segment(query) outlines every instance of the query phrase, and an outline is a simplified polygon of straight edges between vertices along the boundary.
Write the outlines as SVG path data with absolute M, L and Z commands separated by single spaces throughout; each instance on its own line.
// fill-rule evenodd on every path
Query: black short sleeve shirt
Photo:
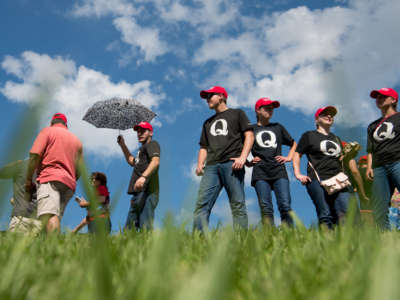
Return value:
M 271 180 L 281 178 L 288 178 L 285 165 L 277 162 L 275 157 L 282 155 L 282 145 L 292 146 L 294 141 L 292 137 L 282 125 L 278 123 L 271 123 L 265 126 L 253 125 L 253 129 L 255 140 L 251 151 L 253 156 L 258 156 L 262 160 L 253 166 L 252 179 L 252 185 L 254 185 L 257 180 Z
M 229 109 L 225 111 L 214 115 L 205 121 L 203 125 L 200 141 L 200 146 L 207 149 L 207 160 L 206 164 L 214 164 L 229 161 L 231 158 L 240 156 L 243 147 L 244 137 L 244 132 L 252 129 L 251 125 L 244 111 L 240 109 Z
M 340 139 L 332 133 L 325 135 L 315 130 L 306 132 L 301 137 L 297 146 L 296 152 L 306 155 L 309 161 L 317 172 L 321 180 L 325 180 L 343 171 L 342 165 L 339 159 L 342 152 L 342 148 Z M 314 170 L 308 165 L 307 172 L 307 176 L 315 180 L 317 180 Z
M 142 145 L 139 149 L 135 158 L 135 165 L 132 174 L 128 190 L 128 194 L 134 194 L 134 186 L 136 181 L 143 173 L 147 168 L 149 166 L 150 162 L 153 157 L 160 157 L 160 146 L 157 141 L 151 140 L 149 143 Z M 159 193 L 159 184 L 158 169 L 153 172 L 149 178 L 147 178 L 145 188 L 150 193 Z
M 371 123 L 368 127 L 367 152 L 372 154 L 373 159 L 372 166 L 374 168 L 387 164 L 395 162 L 400 160 L 400 113 L 396 113 L 385 120 L 379 119 Z

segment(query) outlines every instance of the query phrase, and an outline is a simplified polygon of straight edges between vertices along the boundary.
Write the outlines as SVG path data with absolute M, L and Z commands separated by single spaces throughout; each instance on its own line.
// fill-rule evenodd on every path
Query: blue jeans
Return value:
M 384 229 L 390 229 L 389 218 L 388 218 L 390 203 L 391 205 L 391 198 L 396 187 L 400 191 L 400 162 L 394 162 L 396 163 L 387 164 L 373 169 L 374 173 L 374 177 L 372 185 L 372 206 L 374 218 L 376 223 L 379 228 Z
M 275 180 L 257 180 L 255 183 L 255 188 L 257 195 L 261 213 L 262 222 L 273 225 L 274 223 L 274 214 L 272 200 L 272 190 L 274 190 L 278 207 L 280 214 L 282 222 L 286 223 L 287 225 L 292 226 L 293 224 L 293 220 L 290 214 L 291 208 L 291 198 L 289 186 L 289 180 L 286 178 L 280 178 Z
M 149 193 L 146 191 L 142 191 L 133 194 L 125 226 L 124 228 L 129 230 L 135 227 L 136 230 L 144 229 L 151 230 L 153 227 L 154 216 L 154 212 L 159 200 L 158 194 L 153 193 Z
M 306 185 L 306 189 L 314 204 L 317 212 L 318 220 L 320 225 L 325 224 L 328 228 L 332 228 L 334 224 L 338 224 L 342 222 L 346 214 L 349 200 L 349 193 L 346 188 L 341 191 L 328 195 L 324 188 L 320 184 L 317 180 L 313 180 Z
M 194 221 L 193 226 L 194 230 L 198 230 L 203 231 L 204 227 L 208 227 L 209 218 L 211 211 L 222 188 L 224 187 L 228 195 L 230 206 L 232 212 L 234 229 L 235 228 L 239 227 L 247 230 L 248 224 L 248 219 L 245 201 L 244 186 L 244 178 L 245 172 L 244 168 L 240 170 L 233 170 L 232 167 L 233 161 L 229 161 L 222 163 L 218 163 L 214 165 L 207 165 L 204 170 L 204 174 L 201 180 L 194 215 Z

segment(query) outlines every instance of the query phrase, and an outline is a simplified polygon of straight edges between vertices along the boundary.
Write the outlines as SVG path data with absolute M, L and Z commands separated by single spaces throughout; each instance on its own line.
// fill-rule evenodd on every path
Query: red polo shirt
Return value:
M 67 127 L 62 124 L 55 124 L 41 130 L 34 143 L 30 151 L 31 154 L 38 154 L 41 158 L 41 162 L 38 171 L 37 181 L 40 183 L 45 183 L 51 181 L 58 181 L 68 186 L 71 190 L 75 191 L 76 185 L 76 169 L 75 165 L 77 161 L 82 154 L 82 145 L 78 138 L 75 135 L 68 131 Z

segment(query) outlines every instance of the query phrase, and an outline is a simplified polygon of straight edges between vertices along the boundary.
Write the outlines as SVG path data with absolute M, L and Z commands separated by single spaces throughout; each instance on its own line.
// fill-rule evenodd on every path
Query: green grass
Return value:
M 400 295 L 397 282 L 400 277 L 400 245 L 399 232 L 379 233 L 367 228 L 353 228 L 349 226 L 330 232 L 319 231 L 300 227 L 294 230 L 286 229 L 253 229 L 246 233 L 234 233 L 228 228 L 211 232 L 205 236 L 193 235 L 181 228 L 166 224 L 164 229 L 153 232 L 121 234 L 107 237 L 69 234 L 60 236 L 22 237 L 10 234 L 0 236 L 0 299 L 194 299 L 383 299 L 398 299 Z

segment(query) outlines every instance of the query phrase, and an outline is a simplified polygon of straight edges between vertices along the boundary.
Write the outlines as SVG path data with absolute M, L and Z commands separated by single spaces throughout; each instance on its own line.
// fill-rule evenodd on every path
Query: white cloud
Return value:
M 126 15 L 132 15 L 137 14 L 137 11 L 132 4 L 127 1 L 123 0 L 81 0 L 80 4 L 76 3 L 72 12 L 75 16 L 82 17 L 88 17 L 92 16 L 101 17 L 105 16 L 109 14 L 121 16 Z
M 159 29 L 148 26 L 142 26 L 137 23 L 136 18 L 143 10 L 141 6 L 134 3 L 121 0 L 83 0 L 79 4 L 75 4 L 72 15 L 76 17 L 92 17 L 90 16 L 102 17 L 110 15 L 113 17 L 113 24 L 117 30 L 121 33 L 121 40 L 132 47 L 132 51 L 134 54 L 138 52 L 142 55 L 145 62 L 154 62 L 157 57 L 165 54 L 168 50 L 167 44 L 160 39 Z M 125 55 L 123 59 L 120 62 L 121 65 L 126 65 L 127 61 L 131 59 L 131 55 Z M 138 60 L 138 64 L 142 61 Z
M 190 71 L 194 78 L 204 78 L 194 83 L 200 86 L 223 85 L 229 90 L 229 105 L 252 107 L 255 100 L 262 96 L 274 97 L 287 107 L 305 114 L 311 114 L 320 106 L 331 104 L 338 106 L 339 112 L 337 122 L 347 126 L 364 125 L 379 114 L 369 97 L 369 91 L 375 88 L 397 86 L 400 82 L 400 62 L 397 58 L 400 48 L 400 37 L 397 33 L 400 23 L 397 13 L 400 9 L 400 2 L 396 0 L 352 0 L 343 5 L 341 1 L 336 1 L 336 6 L 313 10 L 304 6 L 274 13 L 264 6 L 263 16 L 254 17 L 241 10 L 246 2 L 222 0 L 198 0 L 188 3 L 181 0 L 134 0 L 129 2 L 121 0 L 82 0 L 74 9 L 75 16 L 111 16 L 123 42 L 132 46 L 133 51 L 122 60 L 124 64 L 140 53 L 145 62 L 153 62 L 159 57 L 170 52 L 183 56 L 182 64 L 188 66 L 192 63 L 199 71 Z M 365 114 L 355 114 L 361 107 Z M 203 68 L 207 63 L 207 77 Z M 14 70 L 20 69 L 14 62 Z
M 4 86 L 0 88 L 0 92 L 11 101 L 17 101 L 31 104 L 39 100 L 46 100 L 41 118 L 43 127 L 47 125 L 52 114 L 58 111 L 65 113 L 68 119 L 69 129 L 73 132 L 82 140 L 85 150 L 105 156 L 118 155 L 122 154 L 116 142 L 117 130 L 99 129 L 81 120 L 84 113 L 94 102 L 116 96 L 134 98 L 149 108 L 156 108 L 166 96 L 152 82 L 145 80 L 135 83 L 128 83 L 124 81 L 113 83 L 107 75 L 83 66 L 77 67 L 73 61 L 59 57 L 52 57 L 28 51 L 22 54 L 20 58 L 8 56 L 4 59 L 1 65 L 5 71 L 17 77 L 22 83 L 7 81 Z M 124 132 L 128 146 L 132 148 L 137 146 L 136 137 L 132 131 Z
M 148 28 L 140 26 L 129 16 L 117 17 L 113 22 L 116 28 L 121 32 L 122 36 L 122 40 L 133 47 L 133 49 L 138 48 L 144 57 L 144 61 L 148 62 L 152 62 L 159 56 L 165 54 L 168 50 L 166 43 L 162 42 L 159 36 L 160 34 L 158 29 L 154 28 Z
M 400 37 L 394 29 L 400 27 L 400 22 L 395 13 L 400 10 L 400 2 L 394 1 L 371 0 L 367 1 L 352 0 L 348 8 L 334 7 L 318 10 L 311 10 L 305 7 L 300 7 L 264 16 L 268 23 L 263 23 L 255 20 L 255 27 L 250 27 L 252 19 L 245 16 L 241 20 L 247 29 L 236 37 L 221 35 L 205 41 L 194 56 L 194 62 L 200 64 L 212 61 L 217 65 L 214 75 L 208 78 L 206 84 L 218 83 L 226 86 L 231 95 L 230 103 L 235 106 L 239 104 L 251 107 L 260 96 L 269 96 L 280 100 L 282 104 L 294 110 L 309 114 L 313 113 L 318 107 L 328 104 L 333 104 L 339 107 L 338 120 L 341 124 L 351 126 L 369 123 L 378 113 L 369 97 L 369 90 L 376 88 L 400 84 L 400 63 L 397 58 L 400 47 Z M 391 46 L 382 46 L 382 36 Z M 359 114 L 360 108 L 365 114 Z

